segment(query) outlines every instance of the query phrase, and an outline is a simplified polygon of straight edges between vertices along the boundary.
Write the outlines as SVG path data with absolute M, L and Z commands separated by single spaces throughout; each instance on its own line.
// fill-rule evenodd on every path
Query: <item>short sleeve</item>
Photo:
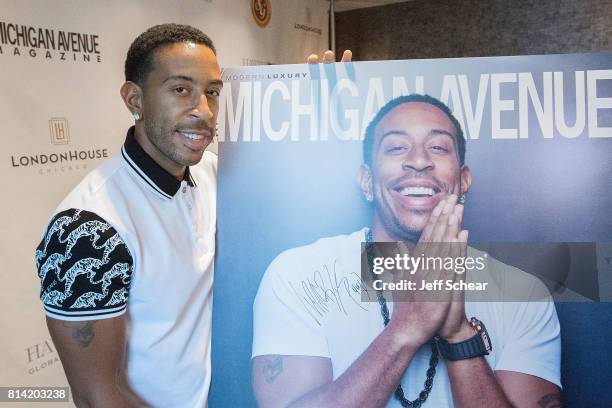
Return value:
M 536 376 L 553 383 L 561 387 L 560 374 L 561 345 L 560 336 L 560 327 L 553 300 L 547 301 L 523 302 L 515 303 L 509 302 L 504 304 L 504 307 L 511 309 L 509 315 L 513 315 L 512 324 L 505 329 L 506 337 L 503 348 L 493 370 L 503 370 L 519 372 Z
M 263 355 L 296 355 L 329 357 L 329 351 L 321 319 L 311 314 L 298 295 L 291 281 L 284 277 L 294 276 L 297 269 L 305 262 L 300 262 L 299 256 L 294 256 L 283 253 L 273 261 L 262 278 L 254 304 L 254 329 L 252 357 Z
M 50 222 L 38 247 L 35 254 L 36 265 L 41 284 L 40 296 L 47 316 L 61 320 L 94 320 L 115 317 L 125 313 L 133 268 L 133 259 L 124 241 L 110 224 L 95 213 L 76 209 L 69 209 L 56 214 Z

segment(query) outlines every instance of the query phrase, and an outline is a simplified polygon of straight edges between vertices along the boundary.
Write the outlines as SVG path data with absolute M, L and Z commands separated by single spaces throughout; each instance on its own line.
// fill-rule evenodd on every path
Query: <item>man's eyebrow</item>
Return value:
M 185 75 L 174 75 L 167 78 L 162 82 L 164 83 L 173 80 L 182 80 L 194 83 L 195 81 L 193 78 Z M 212 80 L 207 84 L 210 86 L 218 86 L 223 87 L 223 81 L 219 79 L 214 79 L 216 80 Z
M 396 130 L 392 129 L 384 133 L 380 138 L 381 143 L 383 139 L 388 136 L 395 135 L 400 135 L 407 136 L 410 134 L 405 131 L 400 129 Z M 433 129 L 428 133 L 431 135 L 446 135 L 450 137 L 454 140 L 455 136 L 454 134 L 446 130 L 442 129 Z
M 174 75 L 167 78 L 162 82 L 164 83 L 173 80 L 182 80 L 190 82 L 196 82 L 191 77 L 183 75 Z
M 388 136 L 395 135 L 402 135 L 406 136 L 409 134 L 403 130 L 390 130 L 386 132 L 380 137 L 380 141 L 381 143 L 383 139 Z
M 446 130 L 442 129 L 432 129 L 430 132 L 431 135 L 446 135 L 450 137 L 454 140 L 455 140 L 455 135 L 452 133 Z
M 388 136 L 396 135 L 405 136 L 410 135 L 406 131 L 399 129 L 393 129 L 384 133 L 380 138 L 376 148 L 380 147 L 384 139 Z M 444 135 L 448 136 L 452 139 L 454 143 L 456 142 L 455 135 L 447 130 L 441 129 L 433 129 L 428 133 L 433 136 L 440 135 Z
M 216 80 L 211 80 L 208 85 L 217 86 L 223 87 L 224 84 L 222 80 L 218 79 Z
M 406 136 L 409 134 L 408 133 L 402 130 L 390 130 L 381 135 L 381 136 L 378 141 L 378 144 L 376 145 L 376 149 L 378 149 L 382 143 L 384 139 L 388 136 L 395 135 L 401 135 Z

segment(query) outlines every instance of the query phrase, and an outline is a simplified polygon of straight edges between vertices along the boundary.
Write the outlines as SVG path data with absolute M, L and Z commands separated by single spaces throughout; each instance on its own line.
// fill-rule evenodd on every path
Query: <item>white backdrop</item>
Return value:
M 268 0 L 270 17 L 267 27 L 259 27 L 253 16 L 250 3 L 267 3 L 261 0 L 186 0 L 170 2 L 165 0 L 30 0 L 18 1 L 0 0 L 0 116 L 2 131 L 0 135 L 2 172 L 0 187 L 5 193 L 0 205 L 1 228 L 0 267 L 2 281 L 0 327 L 0 386 L 66 386 L 67 382 L 45 324 L 41 304 L 38 299 L 39 287 L 33 256 L 44 226 L 61 199 L 87 172 L 118 151 L 131 120 L 119 96 L 125 55 L 132 40 L 151 25 L 167 22 L 191 24 L 201 29 L 213 39 L 222 66 L 274 63 L 302 63 L 309 53 L 326 49 L 328 34 L 328 0 Z M 78 33 L 97 44 L 95 53 L 76 50 L 70 33 Z M 17 36 L 24 30 L 37 38 L 42 32 L 43 42 L 29 41 L 30 36 Z

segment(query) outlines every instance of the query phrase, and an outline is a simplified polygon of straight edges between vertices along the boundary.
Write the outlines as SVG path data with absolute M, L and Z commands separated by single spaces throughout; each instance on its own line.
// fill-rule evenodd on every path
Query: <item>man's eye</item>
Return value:
M 403 146 L 391 146 L 387 148 L 386 151 L 388 153 L 395 154 L 400 153 L 406 148 Z
M 179 86 L 174 88 L 175 92 L 180 95 L 186 94 L 189 91 L 184 87 Z
M 448 149 L 446 147 L 438 145 L 435 145 L 430 148 L 433 150 L 444 152 L 448 152 Z
M 210 96 L 218 96 L 220 95 L 220 91 L 215 89 L 214 89 L 207 91 L 207 94 Z

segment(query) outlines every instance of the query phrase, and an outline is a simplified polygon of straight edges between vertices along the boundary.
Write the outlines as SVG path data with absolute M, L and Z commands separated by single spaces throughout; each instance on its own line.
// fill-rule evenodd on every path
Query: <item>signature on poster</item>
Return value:
M 345 302 L 354 302 L 360 309 L 367 310 L 366 303 L 362 303 L 362 291 L 365 297 L 369 297 L 366 286 L 358 273 L 352 272 L 346 276 L 338 276 L 336 270 L 336 262 L 335 260 L 332 269 L 327 265 L 323 265 L 321 269 L 317 269 L 307 279 L 299 281 L 297 290 L 293 282 L 288 282 L 294 293 L 298 298 L 308 313 L 320 324 L 317 316 L 321 317 L 329 312 L 331 307 L 335 306 L 339 311 L 348 316 L 347 308 L 345 306 Z

